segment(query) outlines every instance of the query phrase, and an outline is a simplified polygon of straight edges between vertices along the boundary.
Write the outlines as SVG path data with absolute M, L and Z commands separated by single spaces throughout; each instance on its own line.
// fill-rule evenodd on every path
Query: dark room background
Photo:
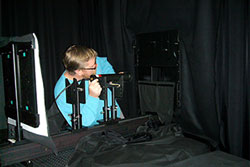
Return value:
M 116 71 L 127 71 L 134 75 L 134 67 L 135 63 L 132 45 L 136 35 L 142 33 L 165 31 L 175 29 L 179 30 L 181 57 L 182 108 L 177 112 L 177 120 L 185 131 L 196 135 L 205 136 L 218 142 L 221 149 L 238 156 L 250 159 L 250 135 L 250 119 L 249 61 L 249 0 L 208 0 L 204 1 L 194 0 L 92 0 L 77 0 L 65 1 L 53 0 L 49 1 L 43 0 L 33 1 L 1 0 L 0 36 L 20 36 L 34 32 L 38 37 L 40 49 L 40 58 L 45 89 L 46 101 L 46 107 L 49 108 L 53 101 L 53 89 L 57 80 L 64 69 L 61 62 L 62 54 L 69 45 L 76 44 L 82 44 L 94 48 L 102 56 L 106 56 Z M 128 84 L 121 105 L 125 115 L 129 117 L 138 116 L 136 97 L 135 79 Z

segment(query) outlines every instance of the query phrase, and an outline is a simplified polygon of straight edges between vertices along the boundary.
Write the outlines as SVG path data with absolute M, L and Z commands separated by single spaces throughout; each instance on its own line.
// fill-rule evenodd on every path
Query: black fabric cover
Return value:
M 156 128 L 147 129 L 153 135 L 153 140 L 139 143 L 132 143 L 128 141 L 128 138 L 123 136 L 118 133 L 111 131 L 93 133 L 81 139 L 77 146 L 74 153 L 69 161 L 67 166 L 73 167 L 84 166 L 88 167 L 89 166 L 94 167 L 98 166 L 135 167 L 141 166 L 150 167 L 162 166 L 175 167 L 230 167 L 246 167 L 250 166 L 250 161 L 241 158 L 230 154 L 219 151 L 210 152 L 209 147 L 202 143 L 192 139 L 183 136 L 177 128 L 176 125 L 168 125 L 170 126 L 160 127 L 157 131 Z M 145 131 L 143 128 L 138 131 Z
M 49 110 L 47 110 L 47 115 L 49 130 L 50 135 L 58 134 L 62 131 L 68 128 L 72 128 L 70 126 L 65 119 L 59 110 L 55 102 L 51 105 L 51 106 Z
M 227 153 L 219 151 L 214 151 L 216 152 L 212 152 L 204 154 L 197 156 L 191 158 L 177 163 L 169 166 L 170 167 L 249 167 L 250 165 L 250 161 L 246 160 L 242 158 L 237 157 Z
M 139 81 L 138 85 L 139 89 L 139 99 L 141 112 L 144 114 L 148 112 L 153 112 L 157 113 L 161 122 L 161 123 L 165 123 L 167 124 L 171 123 L 173 117 L 174 105 L 174 97 L 175 83 L 173 82 L 169 82 L 149 81 Z
M 152 133 L 153 139 L 152 141 L 147 141 L 143 142 L 135 143 L 128 142 L 127 138 L 115 132 L 101 132 L 93 133 L 87 136 L 82 138 L 77 145 L 74 153 L 69 161 L 68 166 L 72 167 L 85 166 L 137 166 L 165 166 L 169 164 L 195 156 L 210 151 L 207 145 L 191 139 L 183 137 L 180 133 L 175 133 L 179 131 L 174 130 L 173 126 L 165 126 L 160 128 Z

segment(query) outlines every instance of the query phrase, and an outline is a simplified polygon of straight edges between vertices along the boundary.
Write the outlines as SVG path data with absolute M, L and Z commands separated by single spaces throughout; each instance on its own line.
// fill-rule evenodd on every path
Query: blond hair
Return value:
M 63 59 L 63 63 L 65 67 L 66 70 L 71 74 L 75 74 L 75 70 L 80 69 L 86 68 L 85 67 L 85 63 L 89 61 L 91 58 L 96 57 L 97 57 L 97 53 L 94 49 L 88 48 L 84 46 L 78 45 L 72 45 L 74 46 L 70 46 L 66 51 Z

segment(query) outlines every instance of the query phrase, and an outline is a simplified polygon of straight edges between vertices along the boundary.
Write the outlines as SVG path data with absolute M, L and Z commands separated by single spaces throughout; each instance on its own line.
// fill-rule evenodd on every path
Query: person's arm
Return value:
M 87 95 L 86 98 L 86 104 L 82 105 L 81 107 L 82 121 L 82 125 L 86 127 L 92 126 L 95 125 L 97 120 L 98 116 L 101 112 L 99 109 L 99 102 L 100 102 L 99 98 L 96 98 L 89 95 Z
M 82 122 L 83 126 L 89 126 L 93 125 L 94 122 L 95 124 L 102 110 L 102 108 L 100 108 L 100 101 L 99 96 L 101 92 L 102 89 L 96 78 L 93 82 L 88 81 L 88 89 L 86 97 L 86 104 L 81 107 L 82 118 Z

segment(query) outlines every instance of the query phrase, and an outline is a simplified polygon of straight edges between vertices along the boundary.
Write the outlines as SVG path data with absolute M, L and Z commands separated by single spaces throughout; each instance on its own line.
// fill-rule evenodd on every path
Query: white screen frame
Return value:
M 48 137 L 49 135 L 48 128 L 48 124 L 46 112 L 45 102 L 44 87 L 42 75 L 41 70 L 39 55 L 39 49 L 38 40 L 34 32 L 32 34 L 34 41 L 33 47 L 34 51 L 35 71 L 35 75 L 36 83 L 35 81 L 36 86 L 37 104 L 37 108 L 39 116 L 40 123 L 38 127 L 35 128 L 26 124 L 21 122 L 21 127 L 25 130 L 32 133 L 39 135 Z M 8 116 L 7 121 L 8 123 L 12 125 L 16 126 L 16 120 L 13 119 L 9 117 Z

